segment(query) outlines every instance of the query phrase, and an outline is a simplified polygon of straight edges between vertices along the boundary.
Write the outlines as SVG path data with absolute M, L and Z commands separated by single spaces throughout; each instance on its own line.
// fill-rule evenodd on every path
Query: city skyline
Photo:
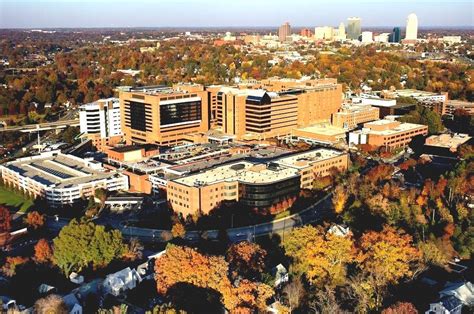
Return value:
M 366 0 L 356 4 L 347 0 L 325 1 L 317 1 L 295 0 L 290 7 L 283 1 L 256 1 L 244 0 L 237 3 L 229 2 L 217 2 L 206 0 L 155 1 L 141 0 L 131 4 L 123 0 L 115 1 L 107 0 L 78 2 L 73 0 L 41 0 L 37 1 L 25 0 L 16 1 L 0 0 L 0 28 L 56 28 L 107 27 L 215 27 L 261 27 L 278 26 L 287 20 L 293 27 L 326 25 L 337 26 L 342 21 L 346 22 L 348 17 L 356 16 L 362 19 L 362 27 L 379 27 L 404 26 L 407 16 L 411 13 L 417 14 L 420 27 L 474 27 L 473 14 L 474 10 L 472 2 L 463 0 L 453 1 L 440 0 L 433 2 L 422 0 L 415 3 L 408 1 L 388 1 Z M 225 12 L 232 12 L 232 14 L 222 14 Z M 126 16 L 126 20 L 119 18 Z M 280 9 L 286 5 L 285 10 Z

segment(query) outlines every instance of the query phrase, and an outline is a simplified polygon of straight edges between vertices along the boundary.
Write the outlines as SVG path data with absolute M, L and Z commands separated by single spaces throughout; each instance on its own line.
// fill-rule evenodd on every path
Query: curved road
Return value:
M 331 201 L 330 197 L 333 193 L 329 193 L 321 199 L 312 205 L 298 213 L 279 219 L 270 222 L 254 225 L 236 228 L 227 229 L 227 233 L 228 237 L 231 242 L 239 242 L 244 240 L 253 241 L 257 237 L 268 235 L 275 233 L 283 233 L 292 229 L 298 226 L 320 221 L 331 214 Z M 167 242 L 172 238 L 170 230 L 166 230 L 143 228 L 117 224 L 113 227 L 118 229 L 122 232 L 123 236 L 129 238 L 134 237 L 138 238 L 144 242 Z M 209 230 L 205 231 L 186 231 L 185 240 L 192 242 L 196 242 L 202 239 L 213 240 L 217 240 L 219 235 L 219 230 Z M 64 218 L 60 218 L 56 221 L 55 217 L 48 217 L 46 226 L 53 231 L 59 232 L 61 228 L 69 223 L 69 219 Z

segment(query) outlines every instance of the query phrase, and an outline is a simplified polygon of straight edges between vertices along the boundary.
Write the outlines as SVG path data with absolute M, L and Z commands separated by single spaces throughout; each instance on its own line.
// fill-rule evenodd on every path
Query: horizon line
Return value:
M 20 27 L 0 27 L 0 30 L 24 30 L 47 29 L 117 29 L 121 28 L 136 29 L 155 29 L 178 28 L 192 28 L 196 29 L 211 28 L 273 28 L 278 29 L 279 25 L 255 26 L 248 25 L 232 26 L 225 25 L 221 26 L 76 26 L 42 26 Z M 425 25 L 423 26 L 419 26 L 418 29 L 431 28 L 470 28 L 474 30 L 474 25 Z M 395 27 L 406 28 L 406 26 L 396 25 L 368 25 L 361 28 L 391 28 Z M 291 25 L 292 28 L 312 28 L 324 26 L 332 26 L 330 25 L 311 26 L 305 25 Z

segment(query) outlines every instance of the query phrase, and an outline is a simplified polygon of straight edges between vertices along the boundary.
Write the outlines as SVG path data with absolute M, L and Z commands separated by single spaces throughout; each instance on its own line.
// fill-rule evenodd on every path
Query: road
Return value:
M 258 237 L 269 235 L 276 233 L 282 233 L 284 238 L 284 233 L 296 227 L 320 221 L 331 214 L 331 192 L 316 203 L 298 213 L 279 219 L 270 222 L 243 227 L 227 229 L 227 233 L 228 237 L 231 242 L 238 242 L 246 240 L 253 241 Z M 151 229 L 147 228 L 134 227 L 124 224 L 114 223 L 112 227 L 119 229 L 125 238 L 138 238 L 144 242 L 167 242 L 172 238 L 170 230 Z M 217 240 L 219 236 L 219 230 L 209 230 L 205 231 L 186 231 L 185 240 L 192 242 L 197 242 L 202 239 L 213 240 Z M 46 226 L 52 231 L 59 232 L 61 228 L 69 223 L 69 219 L 64 218 L 60 218 L 56 221 L 55 217 L 47 217 Z
M 65 128 L 68 126 L 79 126 L 79 119 L 69 119 L 67 120 L 62 120 L 53 122 L 49 122 L 37 124 L 32 124 L 20 126 L 9 126 L 0 128 L 0 132 L 17 131 L 24 132 L 22 133 L 50 130 L 54 129 Z

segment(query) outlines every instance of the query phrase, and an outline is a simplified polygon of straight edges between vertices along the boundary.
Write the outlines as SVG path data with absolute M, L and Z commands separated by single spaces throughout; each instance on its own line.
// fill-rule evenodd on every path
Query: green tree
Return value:
M 417 105 L 416 109 L 412 111 L 408 114 L 399 119 L 403 122 L 420 124 L 428 126 L 428 130 L 429 134 L 435 134 L 439 133 L 444 129 L 440 115 L 435 112 L 434 111 L 420 105 Z
M 89 266 L 98 267 L 103 267 L 109 264 L 113 259 L 121 257 L 125 248 L 120 231 L 116 230 L 106 231 L 104 226 L 97 225 L 84 219 L 79 221 L 74 218 L 69 224 L 62 229 L 58 236 L 53 240 L 54 246 L 53 261 L 64 273 L 67 277 L 73 271 L 79 272 L 84 268 Z

